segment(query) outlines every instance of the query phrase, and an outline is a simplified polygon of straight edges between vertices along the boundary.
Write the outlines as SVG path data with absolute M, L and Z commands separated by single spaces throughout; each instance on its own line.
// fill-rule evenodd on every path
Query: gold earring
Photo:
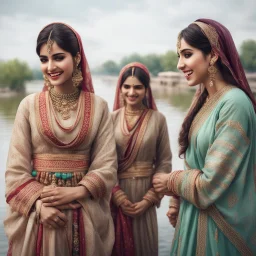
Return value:
M 79 87 L 79 86 L 83 79 L 82 73 L 80 68 L 77 66 L 74 71 L 73 74 L 72 78 L 73 86 L 75 87 Z
M 210 81 L 209 85 L 211 88 L 214 84 L 215 78 L 215 76 L 217 72 L 217 70 L 214 66 L 213 60 L 212 62 L 211 60 L 210 65 L 208 68 L 209 75 L 210 77 Z
M 126 106 L 126 103 L 125 98 L 122 92 L 120 92 L 120 105 L 122 106 Z
M 51 88 L 55 88 L 54 87 L 50 82 L 46 75 L 43 75 L 43 76 L 45 83 L 46 87 L 47 85 L 48 90 L 53 89 Z

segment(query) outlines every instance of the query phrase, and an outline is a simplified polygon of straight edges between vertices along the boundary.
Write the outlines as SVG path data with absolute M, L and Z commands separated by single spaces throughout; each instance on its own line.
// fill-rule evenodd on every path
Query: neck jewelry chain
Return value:
M 133 129 L 137 124 L 145 108 L 144 106 L 140 109 L 136 110 L 132 111 L 133 110 L 127 110 L 129 109 L 125 108 L 125 118 L 128 130 L 130 131 L 133 130 Z
M 65 120 L 69 119 L 71 116 L 70 112 L 72 111 L 70 110 L 74 110 L 77 108 L 79 96 L 80 94 L 80 90 L 76 88 L 74 92 L 69 94 L 64 94 L 58 93 L 53 89 L 50 90 L 49 93 L 54 109 L 61 114 L 62 119 Z

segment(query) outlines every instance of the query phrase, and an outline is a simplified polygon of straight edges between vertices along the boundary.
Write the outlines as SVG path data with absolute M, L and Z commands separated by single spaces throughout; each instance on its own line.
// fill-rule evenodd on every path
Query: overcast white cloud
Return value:
M 122 57 L 130 54 L 136 52 L 140 54 L 157 53 L 164 53 L 169 50 L 175 50 L 176 40 L 178 32 L 196 19 L 201 17 L 205 17 L 215 19 L 224 24 L 231 32 L 238 48 L 241 44 L 243 40 L 250 39 L 256 40 L 256 0 L 228 0 L 224 1 L 216 0 L 192 0 L 188 1 L 178 0 L 144 0 L 116 1 L 112 0 L 94 1 L 88 1 L 46 0 L 41 3 L 37 3 L 33 0 L 22 1 L 16 0 L 0 0 L 0 58 L 5 60 L 17 57 L 28 62 L 33 67 L 39 66 L 39 62 L 35 51 L 36 39 L 38 34 L 42 27 L 51 22 L 56 21 L 61 21 L 69 24 L 75 28 L 81 35 L 88 60 L 91 67 L 97 66 L 109 59 L 119 61 Z

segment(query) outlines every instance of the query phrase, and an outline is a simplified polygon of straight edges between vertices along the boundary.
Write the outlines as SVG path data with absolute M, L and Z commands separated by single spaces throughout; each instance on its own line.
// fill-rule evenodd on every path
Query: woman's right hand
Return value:
M 120 206 L 124 214 L 129 215 L 127 216 L 132 216 L 134 213 L 134 204 L 133 204 L 127 199 L 124 200 L 124 201 Z
M 44 204 L 42 204 L 40 212 L 40 222 L 46 227 L 51 228 L 55 228 L 55 229 L 64 227 L 65 226 L 67 222 L 67 218 L 66 215 L 59 210 L 54 207 L 45 207 Z
M 175 207 L 170 207 L 167 213 L 168 214 L 166 214 L 169 219 L 170 224 L 175 228 L 176 227 L 179 211 L 179 209 Z

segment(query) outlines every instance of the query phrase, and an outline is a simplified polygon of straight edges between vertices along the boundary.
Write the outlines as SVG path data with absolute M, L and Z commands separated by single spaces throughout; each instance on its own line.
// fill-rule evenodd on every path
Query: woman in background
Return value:
M 109 206 L 109 202 L 112 189 L 116 181 L 116 154 L 111 117 L 106 102 L 94 94 L 90 72 L 83 49 L 80 37 L 70 26 L 60 23 L 54 23 L 47 26 L 39 33 L 36 50 L 41 62 L 41 67 L 45 81 L 45 87 L 43 92 L 27 96 L 20 104 L 15 120 L 8 158 L 6 174 L 6 200 L 9 205 L 7 218 L 4 223 L 7 236 L 9 240 L 9 250 L 8 255 L 19 256 L 26 256 L 43 255 L 48 256 L 83 255 L 90 256 L 111 254 L 114 241 L 114 229 Z
M 139 256 L 158 255 L 158 234 L 156 210 L 156 206 L 159 206 L 162 196 L 155 192 L 152 186 L 152 176 L 159 172 L 168 173 L 171 171 L 171 153 L 167 126 L 165 117 L 157 110 L 152 94 L 150 86 L 150 77 L 148 69 L 142 64 L 135 62 L 127 65 L 121 70 L 117 85 L 114 108 L 112 115 L 118 156 L 118 179 L 119 185 L 113 189 L 113 202 L 119 208 L 115 223 L 116 229 L 116 240 L 113 252 L 114 255 L 135 255 Z

